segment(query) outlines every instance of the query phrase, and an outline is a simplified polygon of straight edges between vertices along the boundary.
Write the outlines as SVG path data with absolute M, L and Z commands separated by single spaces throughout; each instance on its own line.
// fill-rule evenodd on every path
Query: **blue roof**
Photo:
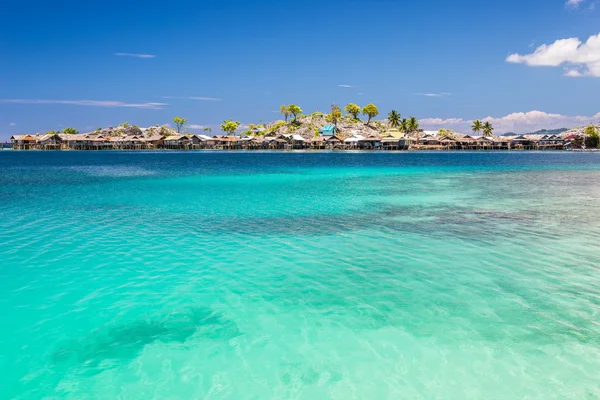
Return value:
M 321 134 L 325 136 L 333 136 L 335 133 L 335 126 L 331 125 L 326 125 L 328 126 L 323 126 L 323 128 L 321 130 Z

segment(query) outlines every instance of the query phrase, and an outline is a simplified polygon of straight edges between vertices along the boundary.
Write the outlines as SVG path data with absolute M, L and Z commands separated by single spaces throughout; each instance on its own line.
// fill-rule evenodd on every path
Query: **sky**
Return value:
M 190 132 L 200 132 L 203 127 L 211 127 L 215 134 L 224 119 L 233 119 L 245 124 L 277 120 L 281 104 L 298 104 L 306 113 L 329 110 L 331 104 L 376 104 L 383 118 L 393 108 L 404 117 L 415 116 L 427 130 L 445 128 L 467 133 L 474 118 L 492 121 L 498 132 L 528 132 L 542 128 L 568 127 L 600 122 L 600 0 L 532 0 L 522 1 L 431 0 L 409 1 L 379 0 L 308 0 L 296 2 L 223 0 L 215 1 L 123 1 L 105 0 L 101 2 L 21 0 L 3 3 L 0 15 L 0 142 L 17 133 L 34 133 L 73 127 L 84 132 L 127 122 L 141 126 L 172 123 L 173 116 L 187 117 Z

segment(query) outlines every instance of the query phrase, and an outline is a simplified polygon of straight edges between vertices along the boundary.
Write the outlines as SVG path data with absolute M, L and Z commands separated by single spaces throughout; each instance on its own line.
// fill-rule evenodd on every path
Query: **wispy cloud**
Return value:
M 85 100 L 53 100 L 31 99 L 0 99 L 0 103 L 19 104 L 47 104 L 70 105 L 86 106 L 105 107 L 126 107 L 144 109 L 160 109 L 169 104 L 165 103 L 148 102 L 136 103 L 129 103 L 118 101 L 107 101 Z
M 452 94 L 447 92 L 442 92 L 440 93 L 419 93 L 415 94 L 418 95 L 428 97 L 436 97 L 436 98 L 449 96 Z
M 10 125 L 9 126 L 13 127 L 16 126 L 16 123 L 12 122 L 8 124 Z
M 170 96 L 162 96 L 163 99 L 185 99 L 203 101 L 223 101 L 223 99 L 222 98 L 210 97 L 192 97 Z
M 220 101 L 224 100 L 222 98 L 204 97 L 190 97 L 188 98 L 193 100 L 208 101 Z
M 345 84 L 339 84 L 336 86 L 343 88 L 356 88 L 356 86 Z
M 114 53 L 115 56 L 126 57 L 131 57 L 145 59 L 149 59 L 157 57 L 155 56 L 157 55 L 145 54 L 129 53 L 117 52 L 119 53 Z
M 565 66 L 565 70 L 564 75 L 570 77 L 579 77 L 583 76 L 600 77 L 600 34 L 590 36 L 584 44 L 579 38 L 574 38 L 560 39 L 549 45 L 544 44 L 536 48 L 533 53 L 522 55 L 515 53 L 508 56 L 505 61 L 511 63 L 518 63 L 533 67 L 540 66 L 547 66 L 554 67 Z

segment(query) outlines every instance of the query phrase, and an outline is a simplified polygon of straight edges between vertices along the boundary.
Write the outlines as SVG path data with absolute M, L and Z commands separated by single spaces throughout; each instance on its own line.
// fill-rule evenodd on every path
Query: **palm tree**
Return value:
M 413 132 L 418 130 L 419 129 L 419 125 L 418 120 L 414 117 L 410 117 L 408 120 L 408 127 L 409 131 Z
M 400 125 L 401 121 L 401 117 L 399 113 L 395 110 L 392 110 L 388 115 L 388 121 L 390 125 L 390 127 L 395 128 L 396 128 Z
M 475 120 L 473 123 L 472 127 L 472 131 L 475 135 L 483 130 L 483 125 L 481 121 L 479 120 Z
M 401 120 L 400 125 L 400 130 L 405 133 L 407 133 L 409 130 L 408 119 L 405 119 L 405 118 Z
M 483 126 L 482 130 L 483 136 L 492 136 L 494 128 L 493 127 L 492 125 L 488 120 Z

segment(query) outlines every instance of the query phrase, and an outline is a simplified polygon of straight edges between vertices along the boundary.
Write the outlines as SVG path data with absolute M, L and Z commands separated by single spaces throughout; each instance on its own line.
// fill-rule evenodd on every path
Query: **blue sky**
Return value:
M 297 103 L 306 112 L 328 109 L 332 103 L 375 103 L 383 114 L 394 108 L 404 116 L 416 116 L 427 129 L 451 128 L 465 131 L 472 119 L 489 117 L 499 130 L 527 131 L 539 127 L 573 126 L 600 119 L 600 30 L 600 3 L 596 0 L 542 0 L 487 2 L 470 0 L 409 2 L 388 0 L 305 1 L 301 2 L 220 0 L 216 1 L 128 2 L 108 0 L 101 2 L 24 0 L 4 3 L 0 15 L 0 141 L 17 132 L 39 132 L 73 126 L 83 132 L 128 121 L 141 126 L 169 123 L 173 116 L 185 116 L 191 126 L 212 126 L 214 132 L 223 119 L 236 119 L 244 124 L 277 119 L 280 104 Z

